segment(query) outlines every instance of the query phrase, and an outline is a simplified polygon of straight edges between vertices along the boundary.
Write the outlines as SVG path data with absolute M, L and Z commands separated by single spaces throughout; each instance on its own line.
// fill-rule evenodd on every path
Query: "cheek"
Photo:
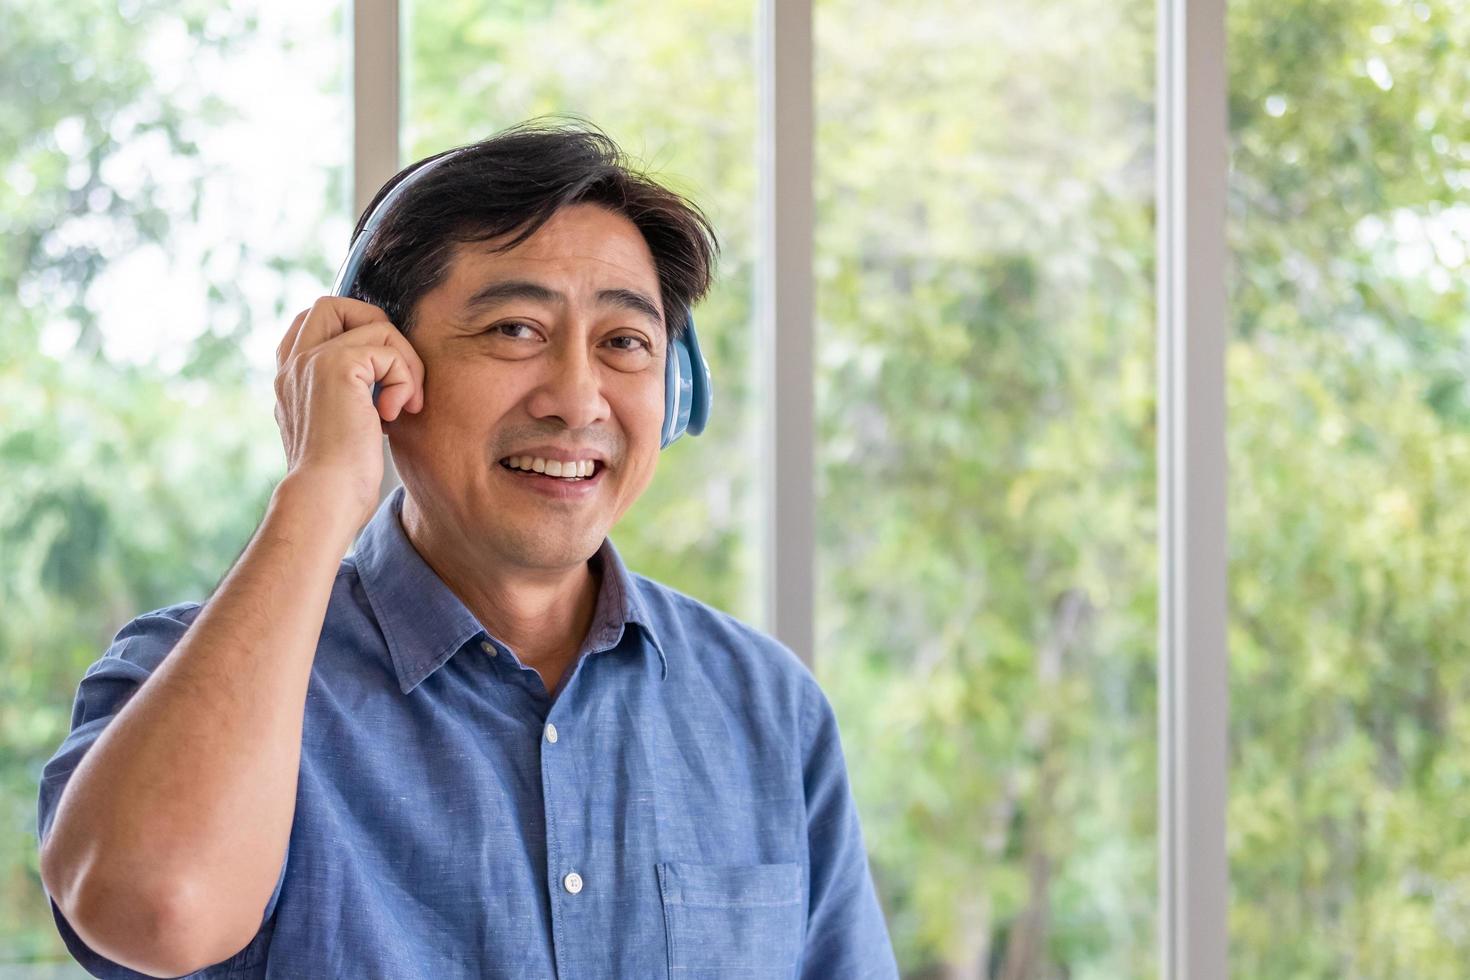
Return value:
M 527 397 L 526 383 L 523 376 L 518 377 L 516 372 L 499 372 L 481 368 L 472 361 L 456 364 L 447 359 L 433 365 L 432 375 L 426 361 L 426 398 L 432 398 L 437 421 L 448 430 L 459 431 L 476 430 L 490 420 L 498 419 Z
M 617 408 L 626 445 L 626 454 L 624 464 L 624 492 L 635 499 L 652 481 L 660 453 L 660 443 L 665 408 L 661 374 L 657 385 L 640 385 L 636 391 L 628 391 Z
M 665 412 L 665 396 L 662 372 L 655 377 L 640 378 L 638 383 L 625 389 L 619 399 L 618 409 L 628 438 L 635 448 L 651 442 L 656 451 L 659 440 Z
M 455 480 L 484 466 L 484 459 L 472 447 L 489 447 L 493 422 L 505 409 L 490 392 L 490 386 L 456 372 L 454 365 L 446 365 L 433 372 L 426 363 L 424 410 L 418 414 L 404 413 L 398 422 L 388 425 L 400 441 L 395 449 L 421 469 L 438 473 L 443 480 Z

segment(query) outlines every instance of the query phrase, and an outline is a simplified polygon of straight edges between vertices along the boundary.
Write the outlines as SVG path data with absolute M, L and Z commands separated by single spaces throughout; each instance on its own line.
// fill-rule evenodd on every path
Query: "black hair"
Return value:
M 700 208 L 635 168 L 612 139 L 585 119 L 561 124 L 539 116 L 476 142 L 425 158 L 401 170 L 382 187 L 357 222 L 351 241 L 356 242 L 369 215 L 392 188 L 420 166 L 444 156 L 453 155 L 406 189 L 385 215 L 370 241 L 350 296 L 379 306 L 405 334 L 412 328 L 418 300 L 442 282 L 458 245 L 517 233 L 492 251 L 507 251 L 531 236 L 562 207 L 587 202 L 626 216 L 641 232 L 651 252 L 658 275 L 669 341 L 682 335 L 685 312 L 708 293 L 719 248 L 712 225 Z

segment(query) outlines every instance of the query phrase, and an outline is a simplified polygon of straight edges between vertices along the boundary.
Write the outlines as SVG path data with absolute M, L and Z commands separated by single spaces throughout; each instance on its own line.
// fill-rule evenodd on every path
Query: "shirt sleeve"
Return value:
M 38 845 L 44 843 L 54 821 L 58 802 L 70 777 L 102 732 L 182 638 L 202 607 L 197 603 L 184 603 L 147 613 L 132 620 L 121 629 L 101 658 L 88 667 L 80 682 L 73 706 L 69 733 L 42 770 L 39 789 L 37 832 Z M 59 932 L 69 952 L 93 977 L 148 980 L 148 975 L 130 969 L 97 954 L 82 941 L 48 893 L 51 910 Z M 262 918 L 262 930 L 247 948 L 218 966 L 234 970 L 263 954 L 264 950 L 255 948 L 269 938 L 268 924 L 277 905 L 285 875 L 285 861 Z M 203 978 L 216 975 L 215 966 L 189 976 Z
M 835 714 L 825 695 L 813 680 L 803 704 L 803 775 L 810 863 L 808 921 L 801 973 L 803 980 L 821 977 L 898 978 L 899 972 L 871 874 L 856 807 L 851 793 Z

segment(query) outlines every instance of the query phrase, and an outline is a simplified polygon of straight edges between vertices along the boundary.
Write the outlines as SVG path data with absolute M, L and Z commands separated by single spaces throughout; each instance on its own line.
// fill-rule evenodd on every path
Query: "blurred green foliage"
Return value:
M 880 894 L 906 977 L 1106 980 L 1156 975 L 1156 517 L 1154 461 L 1153 6 L 1145 0 L 1046 0 L 1021 8 L 940 0 L 896 7 L 871 0 L 817 0 L 818 674 L 836 706 Z M 1246 978 L 1460 978 L 1470 957 L 1470 726 L 1465 627 L 1470 440 L 1464 187 L 1470 175 L 1470 11 L 1465 4 L 1235 0 L 1229 9 L 1231 325 L 1229 349 L 1232 969 Z M 147 181 L 135 195 L 106 194 L 106 161 L 152 132 L 186 165 L 228 105 L 160 87 L 143 53 L 160 26 L 183 24 L 192 44 L 228 50 L 254 23 L 198 3 L 0 3 L 0 473 L 0 813 L 0 961 L 64 956 L 38 885 L 34 833 L 37 776 L 66 731 L 77 680 L 125 621 L 146 609 L 207 596 L 249 538 L 283 466 L 266 384 L 252 375 L 237 341 L 288 325 L 244 318 L 232 283 L 212 284 L 211 308 L 233 327 L 203 333 L 181 373 L 109 361 L 86 292 L 113 254 L 168 235 L 196 211 Z M 718 389 L 711 428 L 665 453 L 658 478 L 613 535 L 634 568 L 750 620 L 756 618 L 759 383 L 754 336 L 757 98 L 754 7 L 741 2 L 444 3 L 410 5 L 405 38 L 406 154 L 410 159 L 544 112 L 578 111 L 710 212 L 725 245 L 718 287 L 697 314 Z M 62 321 L 77 335 L 65 357 L 44 353 L 43 334 Z M 336 254 L 265 256 L 262 261 L 329 271 Z M 74 232 L 80 220 L 106 222 L 111 244 Z
M 1470 343 L 1465 265 L 1470 167 L 1469 9 L 1464 3 L 1236 1 L 1229 13 L 1232 157 L 1228 228 L 1234 263 L 1230 296 L 1234 336 L 1229 355 L 1231 750 L 1230 828 L 1232 966 L 1238 976 L 1464 978 L 1470 957 L 1470 811 L 1463 788 L 1470 777 L 1470 634 L 1462 617 L 1470 576 L 1464 557 L 1470 510 L 1462 490 L 1470 476 L 1470 424 L 1465 385 Z
M 1144 978 L 1155 973 L 1155 559 L 1153 409 L 1153 17 L 1151 4 L 1048 0 L 1025 9 L 953 2 L 894 7 L 861 0 L 817 4 L 818 288 L 821 602 L 817 670 L 839 713 L 877 881 L 907 976 Z
M 159 24 L 182 25 L 197 44 L 225 51 L 250 25 L 249 18 L 217 17 L 208 3 L 44 4 L 0 0 L 0 248 L 0 469 L 6 489 L 0 496 L 0 835 L 0 963 L 64 956 L 40 887 L 35 827 L 37 784 L 41 767 L 69 728 L 71 702 L 82 673 L 124 622 L 142 611 L 209 592 L 255 528 L 272 486 L 272 447 L 260 441 L 267 432 L 219 423 L 261 414 L 242 387 L 238 355 L 211 375 L 220 383 L 184 392 L 184 377 L 108 362 L 87 293 L 112 255 L 167 238 L 169 226 L 189 216 L 173 212 L 161 182 L 148 173 L 132 196 L 109 194 L 102 173 L 131 140 L 160 140 L 186 165 L 197 149 L 189 134 L 199 114 L 224 110 L 214 100 L 189 98 L 190 114 L 156 83 L 140 52 Z M 76 336 L 72 355 L 61 361 L 41 354 L 42 331 L 57 320 L 69 323 Z

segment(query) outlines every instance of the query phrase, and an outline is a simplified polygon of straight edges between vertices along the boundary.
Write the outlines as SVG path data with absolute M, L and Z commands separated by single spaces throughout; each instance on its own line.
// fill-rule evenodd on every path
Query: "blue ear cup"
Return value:
M 704 429 L 709 417 L 712 400 L 709 369 L 700 349 L 692 315 L 686 310 L 684 334 L 671 345 L 666 362 L 665 391 L 665 411 L 661 448 L 665 448 L 684 434 L 699 435 Z
M 710 414 L 712 395 L 709 367 L 701 352 L 691 313 L 686 310 L 684 334 L 670 346 L 665 375 L 665 411 L 660 448 L 666 447 L 687 432 L 697 436 L 704 430 Z M 439 164 L 456 154 L 449 152 L 433 159 L 417 168 L 397 183 L 383 198 L 367 219 L 338 271 L 331 294 L 347 298 L 353 289 L 367 247 L 391 206 L 407 188 Z M 374 382 L 372 400 L 376 406 L 381 384 Z

